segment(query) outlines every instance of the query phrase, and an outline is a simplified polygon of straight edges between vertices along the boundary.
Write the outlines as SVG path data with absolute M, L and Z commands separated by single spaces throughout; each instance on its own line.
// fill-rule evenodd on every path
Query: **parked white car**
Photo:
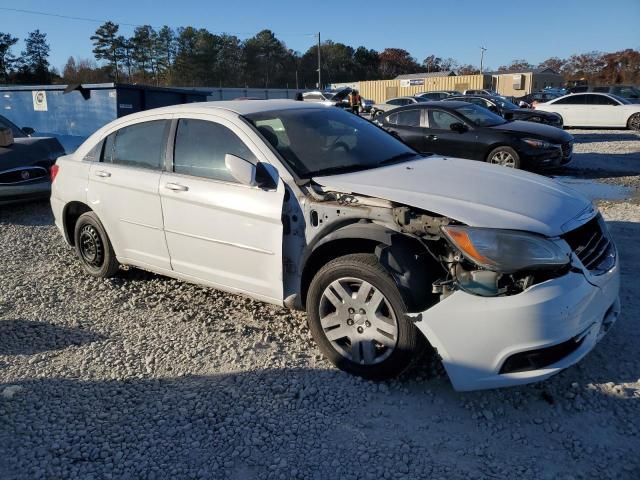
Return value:
M 633 104 L 621 97 L 612 94 L 591 92 L 569 94 L 544 103 L 537 104 L 534 109 L 556 113 L 562 116 L 565 126 L 580 127 L 616 127 L 640 130 L 640 104 Z
M 188 104 L 146 111 L 120 118 L 97 131 L 75 153 L 60 158 L 54 168 L 51 202 L 57 227 L 76 251 L 87 274 L 102 278 L 116 274 L 120 265 L 128 265 L 292 308 L 307 309 L 309 327 L 322 352 L 338 367 L 369 379 L 389 378 L 406 369 L 428 344 L 436 350 L 456 390 L 469 390 L 520 384 L 544 379 L 581 360 L 619 316 L 619 269 L 616 250 L 601 216 L 586 198 L 549 178 L 479 162 L 423 156 L 373 124 L 342 110 L 304 102 L 258 100 Z
M 420 103 L 429 101 L 430 100 L 425 98 L 419 97 L 405 96 L 403 97 L 398 97 L 389 99 L 382 103 L 377 103 L 372 105 L 371 110 L 372 118 L 383 113 L 391 110 L 398 107 L 413 104 Z

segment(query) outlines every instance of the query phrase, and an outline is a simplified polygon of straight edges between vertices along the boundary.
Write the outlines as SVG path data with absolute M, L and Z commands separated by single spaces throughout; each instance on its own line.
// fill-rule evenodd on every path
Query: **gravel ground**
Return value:
M 0 209 L 0 479 L 203 478 L 228 479 L 474 479 L 586 479 L 597 478 L 636 479 L 640 477 L 640 314 L 640 288 L 636 273 L 640 265 L 640 206 L 634 199 L 638 182 L 640 143 L 625 132 L 576 132 L 578 154 L 570 175 L 632 186 L 632 200 L 600 203 L 621 252 L 623 313 L 617 325 L 585 360 L 546 382 L 529 386 L 482 392 L 456 393 L 438 367 L 425 361 L 396 381 L 376 384 L 337 371 L 324 361 L 310 338 L 304 315 L 133 269 L 122 272 L 116 279 L 96 280 L 86 276 L 53 225 L 47 202 Z

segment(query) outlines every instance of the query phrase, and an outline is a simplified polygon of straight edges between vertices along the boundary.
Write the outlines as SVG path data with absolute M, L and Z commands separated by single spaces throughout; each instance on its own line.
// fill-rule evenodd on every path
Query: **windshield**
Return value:
M 27 136 L 19 127 L 5 117 L 0 115 L 0 128 L 7 128 L 11 130 L 14 138 L 22 138 Z
M 506 120 L 500 116 L 484 108 L 474 104 L 468 104 L 456 108 L 455 110 L 473 123 L 478 126 L 491 126 L 500 125 L 506 123 Z
M 316 176 L 344 173 L 374 168 L 383 165 L 417 158 L 419 154 L 403 143 L 373 124 L 353 114 L 337 108 L 317 109 L 308 109 L 304 108 L 271 111 L 252 114 L 245 116 L 260 132 L 265 139 L 277 150 L 285 162 L 298 177 L 306 179 Z

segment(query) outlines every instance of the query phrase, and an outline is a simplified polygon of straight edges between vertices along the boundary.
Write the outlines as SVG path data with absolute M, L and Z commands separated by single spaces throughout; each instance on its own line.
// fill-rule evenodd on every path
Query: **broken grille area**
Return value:
M 607 233 L 605 224 L 600 214 L 592 219 L 592 220 L 572 231 L 562 236 L 582 263 L 588 270 L 598 274 L 608 271 L 615 263 L 615 248 Z

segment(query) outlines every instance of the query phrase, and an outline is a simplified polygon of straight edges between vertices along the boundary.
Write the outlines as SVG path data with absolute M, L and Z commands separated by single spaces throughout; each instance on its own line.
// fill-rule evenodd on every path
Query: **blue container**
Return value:
M 205 101 L 209 92 L 183 89 L 176 89 L 136 85 L 107 83 L 105 84 L 86 84 L 66 93 L 67 85 L 25 86 L 10 86 L 0 87 L 0 114 L 22 127 L 30 127 L 36 130 L 36 136 L 55 136 L 60 140 L 68 153 L 73 151 L 89 136 L 98 129 L 113 120 L 128 114 L 159 107 L 185 103 Z

